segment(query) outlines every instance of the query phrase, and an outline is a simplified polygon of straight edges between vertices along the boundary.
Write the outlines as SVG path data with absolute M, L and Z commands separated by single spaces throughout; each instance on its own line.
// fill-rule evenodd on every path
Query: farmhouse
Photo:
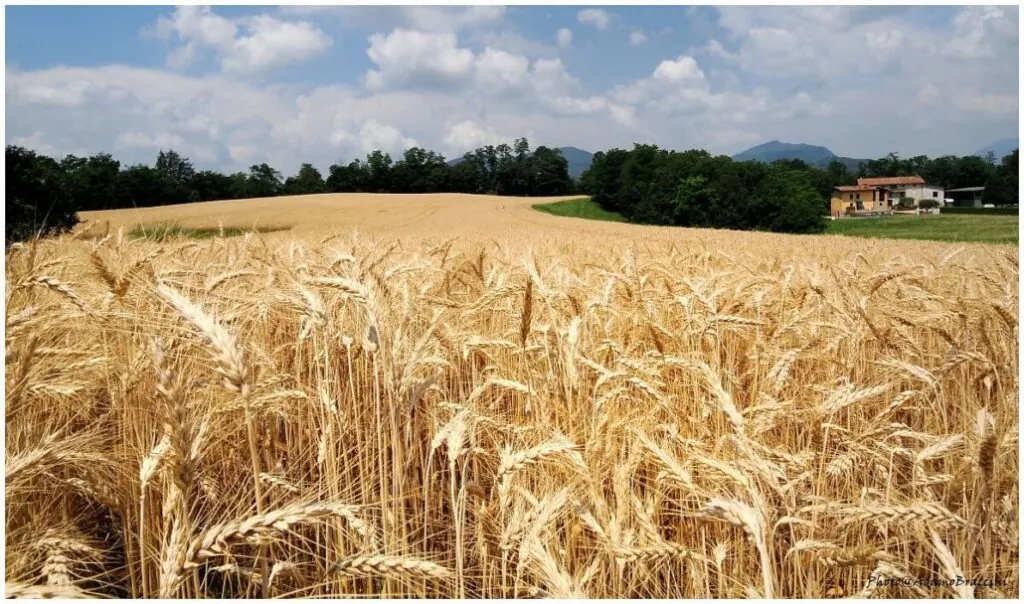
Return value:
M 942 187 L 927 184 L 920 176 L 900 176 L 896 177 L 868 178 L 858 178 L 858 186 L 869 186 L 884 187 L 890 191 L 893 199 L 898 201 L 902 197 L 907 197 L 915 200 L 915 205 L 926 199 L 931 199 L 941 205 L 945 199 Z
M 839 217 L 847 213 L 858 212 L 891 212 L 893 203 L 890 190 L 881 186 L 857 184 L 859 185 L 838 186 L 833 189 L 830 206 L 830 212 L 832 216 Z

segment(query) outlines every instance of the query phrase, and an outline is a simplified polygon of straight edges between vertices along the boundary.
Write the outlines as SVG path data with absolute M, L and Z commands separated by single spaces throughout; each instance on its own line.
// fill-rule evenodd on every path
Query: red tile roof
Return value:
M 836 190 L 842 192 L 854 192 L 871 191 L 879 189 L 875 186 L 857 185 L 846 185 L 844 186 L 837 186 L 833 188 Z
M 921 185 L 925 184 L 924 179 L 919 176 L 900 176 L 898 177 L 868 178 L 858 178 L 858 185 L 865 186 L 880 186 L 903 185 Z

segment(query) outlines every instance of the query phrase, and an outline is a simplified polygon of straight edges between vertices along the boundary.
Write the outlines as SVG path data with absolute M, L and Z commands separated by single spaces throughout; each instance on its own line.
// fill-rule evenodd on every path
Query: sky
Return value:
M 264 161 L 289 175 L 304 161 L 321 169 L 382 149 L 396 156 L 417 145 L 455 157 L 477 147 L 527 137 L 533 145 L 574 146 L 593 151 L 645 142 L 673 149 L 699 148 L 730 155 L 769 140 L 824 145 L 842 157 L 873 158 L 897 151 L 902 156 L 968 154 L 997 139 L 1018 136 L 1018 7 L 745 6 L 519 6 L 300 7 L 10 6 L 6 8 L 6 141 L 53 156 L 107 152 L 124 163 L 152 163 L 159 149 L 173 149 L 191 158 L 197 167 L 233 171 Z

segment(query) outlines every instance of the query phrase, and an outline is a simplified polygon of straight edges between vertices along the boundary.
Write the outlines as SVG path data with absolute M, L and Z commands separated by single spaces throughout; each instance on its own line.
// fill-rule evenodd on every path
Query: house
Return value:
M 837 217 L 843 216 L 848 212 L 891 212 L 893 208 L 893 201 L 891 193 L 886 187 L 859 184 L 834 187 L 832 194 L 830 206 L 830 215 Z
M 946 190 L 946 195 L 954 201 L 952 205 L 960 207 L 982 207 L 982 198 L 985 186 L 976 186 L 974 187 L 966 187 Z
M 904 196 L 915 200 L 915 205 L 921 201 L 927 199 L 934 200 L 937 204 L 942 205 L 945 197 L 942 187 L 928 184 L 919 176 L 901 176 L 897 177 L 867 178 L 858 178 L 858 186 L 871 186 L 884 187 L 890 191 L 895 202 Z

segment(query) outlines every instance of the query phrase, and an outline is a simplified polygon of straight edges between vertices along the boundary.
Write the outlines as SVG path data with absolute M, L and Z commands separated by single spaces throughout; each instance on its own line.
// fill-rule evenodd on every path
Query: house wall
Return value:
M 871 212 L 892 211 L 892 201 L 887 191 L 875 190 L 877 191 L 843 192 L 833 191 L 830 203 L 830 213 L 834 216 L 842 216 L 851 205 L 858 211 L 867 211 Z M 861 207 L 856 207 L 859 200 Z
M 925 184 L 927 185 L 897 185 L 893 187 L 894 190 L 893 195 L 896 200 L 903 196 L 909 197 L 919 201 L 926 199 L 933 199 L 941 205 L 945 197 L 943 188 Z

